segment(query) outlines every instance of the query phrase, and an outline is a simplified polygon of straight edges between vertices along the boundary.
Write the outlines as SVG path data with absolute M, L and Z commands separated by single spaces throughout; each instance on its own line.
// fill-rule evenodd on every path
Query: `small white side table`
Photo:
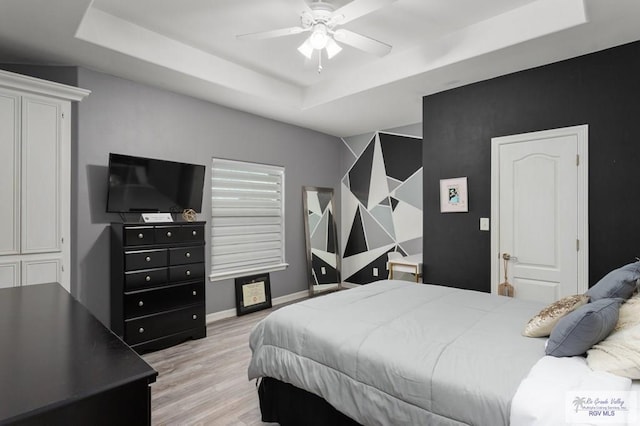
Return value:
M 413 255 L 407 256 L 395 259 L 389 259 L 388 262 L 389 275 L 389 279 L 393 279 L 394 272 L 402 272 L 414 274 L 416 278 L 416 283 L 419 283 L 419 279 L 422 275 L 422 253 Z

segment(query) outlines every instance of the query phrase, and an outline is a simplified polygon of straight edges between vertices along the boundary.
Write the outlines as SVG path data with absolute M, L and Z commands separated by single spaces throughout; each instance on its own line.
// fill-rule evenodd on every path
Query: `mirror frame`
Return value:
M 302 186 L 303 210 L 303 219 L 305 231 L 305 238 L 307 257 L 307 268 L 309 291 L 309 296 L 312 297 L 336 291 L 342 289 L 341 274 L 341 260 L 335 214 L 334 192 L 333 188 L 309 186 Z M 328 225 L 333 228 L 335 239 L 336 265 L 337 282 L 335 286 L 321 291 L 314 291 L 315 282 L 313 272 L 311 238 L 309 223 L 308 192 L 319 192 L 330 193 L 330 203 L 333 219 L 332 223 Z

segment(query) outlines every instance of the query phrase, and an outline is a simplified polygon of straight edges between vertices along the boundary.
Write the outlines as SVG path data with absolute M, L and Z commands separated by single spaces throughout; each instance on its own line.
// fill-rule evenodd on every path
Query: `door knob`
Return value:
M 510 254 L 505 252 L 505 253 L 502 254 L 502 259 L 506 261 L 513 260 L 513 261 L 517 261 L 519 259 L 515 256 L 511 255 Z

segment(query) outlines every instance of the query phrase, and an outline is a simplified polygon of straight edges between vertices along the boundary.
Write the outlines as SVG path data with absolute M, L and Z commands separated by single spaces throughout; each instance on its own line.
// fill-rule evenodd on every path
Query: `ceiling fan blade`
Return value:
M 235 36 L 239 40 L 257 40 L 292 35 L 297 34 L 310 30 L 300 27 L 296 26 L 296 27 L 285 28 L 267 31 L 251 33 L 239 35 Z
M 396 1 L 397 0 L 354 0 L 333 12 L 331 20 L 337 25 L 341 25 L 348 22 L 375 11 Z
M 356 48 L 363 51 L 374 54 L 381 57 L 391 52 L 392 46 L 360 34 L 344 29 L 339 29 L 334 32 L 335 40 L 342 43 Z
M 302 13 L 306 13 L 311 14 L 313 13 L 312 9 L 307 2 L 308 1 L 303 0 L 299 2 L 302 8 L 303 8 Z

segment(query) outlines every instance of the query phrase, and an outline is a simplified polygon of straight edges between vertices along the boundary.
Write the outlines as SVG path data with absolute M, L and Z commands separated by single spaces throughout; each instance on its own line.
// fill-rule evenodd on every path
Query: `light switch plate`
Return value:
M 489 231 L 490 229 L 490 219 L 488 218 L 480 218 L 480 230 L 483 231 Z

